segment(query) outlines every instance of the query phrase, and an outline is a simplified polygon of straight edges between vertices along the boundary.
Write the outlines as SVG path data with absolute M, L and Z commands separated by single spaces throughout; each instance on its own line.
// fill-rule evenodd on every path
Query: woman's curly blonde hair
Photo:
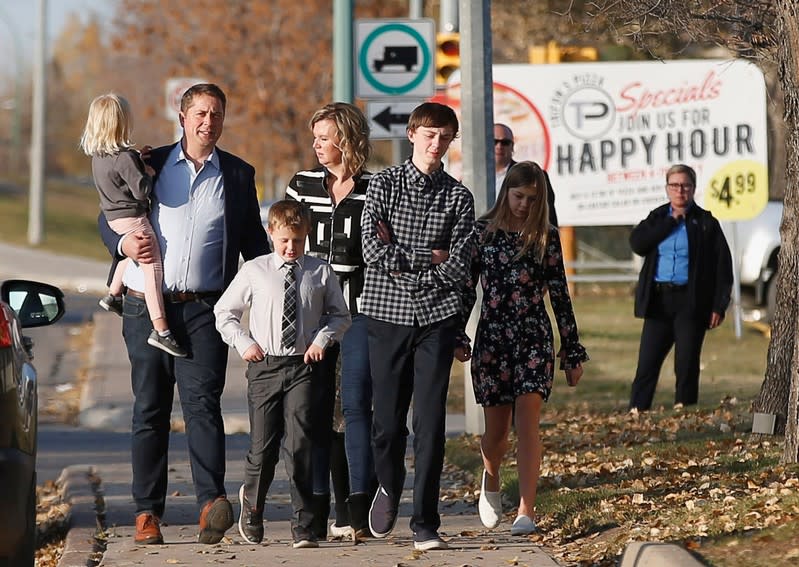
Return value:
M 335 143 L 342 153 L 342 161 L 347 171 L 354 175 L 364 170 L 371 156 L 372 148 L 369 139 L 370 129 L 366 118 L 359 108 L 349 103 L 335 102 L 326 105 L 315 112 L 309 122 L 310 130 L 317 123 L 323 120 L 330 120 L 336 125 L 336 138 Z

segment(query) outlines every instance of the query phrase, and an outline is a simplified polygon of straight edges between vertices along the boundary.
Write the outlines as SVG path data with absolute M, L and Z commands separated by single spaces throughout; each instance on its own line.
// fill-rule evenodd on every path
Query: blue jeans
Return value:
M 228 350 L 215 328 L 213 300 L 165 304 L 166 315 L 172 332 L 179 344 L 189 351 L 187 358 L 175 358 L 147 344 L 147 337 L 153 329 L 145 301 L 127 295 L 124 300 L 123 333 L 131 365 L 131 381 L 134 398 L 132 426 L 132 461 L 133 477 L 132 492 L 137 512 L 151 511 L 159 517 L 163 516 L 166 499 L 170 421 L 175 387 L 177 383 L 186 429 L 187 441 L 196 497 L 200 507 L 219 496 L 225 495 L 224 481 L 225 469 L 225 439 L 220 400 L 224 386 Z
M 315 363 L 315 370 L 312 395 L 312 475 L 313 494 L 318 495 L 330 494 L 330 474 L 331 446 L 333 442 L 333 424 L 337 383 L 336 376 L 336 366 L 340 350 L 340 344 L 336 343 L 327 348 L 322 361 Z
M 363 315 L 355 315 L 352 320 L 352 324 L 344 336 L 342 343 L 341 396 L 343 413 L 345 421 L 345 446 L 350 478 L 350 494 L 371 493 L 375 476 L 371 440 L 372 414 L 372 384 L 369 357 L 367 317 Z

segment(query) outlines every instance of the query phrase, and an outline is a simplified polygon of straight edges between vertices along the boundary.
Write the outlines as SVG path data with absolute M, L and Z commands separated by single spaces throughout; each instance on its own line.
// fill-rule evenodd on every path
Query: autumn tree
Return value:
M 119 7 L 114 49 L 134 54 L 157 65 L 145 78 L 153 88 L 144 98 L 136 98 L 135 105 L 149 116 L 162 114 L 164 81 L 170 77 L 200 77 L 220 85 L 228 97 L 228 108 L 221 145 L 253 163 L 269 194 L 298 169 L 315 164 L 307 122 L 314 110 L 332 99 L 332 3 L 328 0 L 239 0 L 224 2 L 213 0 L 123 0 Z M 357 17 L 393 17 L 407 15 L 407 3 L 399 0 L 362 0 L 357 3 Z M 164 141 L 163 136 L 153 136 L 148 143 L 157 144 Z
M 85 24 L 77 14 L 71 14 L 53 44 L 53 57 L 49 63 L 48 82 L 48 97 L 47 146 L 48 172 L 73 175 L 85 172 L 88 161 L 77 146 L 86 118 L 89 101 L 98 94 L 100 89 L 109 90 L 105 76 L 109 65 L 100 22 L 93 15 Z
M 776 68 L 783 98 L 786 148 L 784 214 L 780 230 L 782 242 L 777 279 L 777 304 L 773 322 L 765 377 L 754 406 L 755 411 L 778 415 L 778 432 L 784 429 L 786 437 L 784 461 L 794 463 L 799 459 L 799 354 L 797 297 L 799 289 L 797 249 L 799 196 L 799 63 L 799 2 L 794 0 L 673 0 L 666 2 L 655 0 L 598 0 L 593 3 L 595 17 L 614 24 L 619 34 L 632 39 L 645 48 L 657 44 L 659 35 L 665 31 L 679 34 L 685 44 L 711 41 L 726 47 L 741 57 L 751 58 Z

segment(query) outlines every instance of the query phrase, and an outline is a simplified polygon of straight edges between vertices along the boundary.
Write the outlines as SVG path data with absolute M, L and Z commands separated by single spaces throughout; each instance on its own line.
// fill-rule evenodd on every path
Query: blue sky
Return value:
M 17 41 L 21 48 L 21 56 L 26 66 L 30 63 L 37 34 L 39 0 L 0 0 L 0 74 L 13 73 L 16 65 L 14 52 Z M 59 34 L 70 13 L 79 14 L 85 20 L 93 11 L 103 20 L 111 21 L 117 2 L 116 0 L 47 0 L 48 41 L 51 49 L 53 39 Z

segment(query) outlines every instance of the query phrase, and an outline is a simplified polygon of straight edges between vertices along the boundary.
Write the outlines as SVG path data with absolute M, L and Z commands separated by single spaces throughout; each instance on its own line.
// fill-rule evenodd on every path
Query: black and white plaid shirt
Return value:
M 404 326 L 420 325 L 425 326 L 459 314 L 460 306 L 459 288 L 469 275 L 474 223 L 474 206 L 472 193 L 441 168 L 428 176 L 420 172 L 409 159 L 404 164 L 389 168 L 373 176 L 369 184 L 362 220 L 363 255 L 367 265 L 365 286 L 360 303 L 361 312 L 376 319 Z M 382 220 L 390 227 L 391 243 L 383 243 L 377 236 L 377 222 Z M 449 258 L 440 264 L 431 265 L 432 250 L 448 250 Z

